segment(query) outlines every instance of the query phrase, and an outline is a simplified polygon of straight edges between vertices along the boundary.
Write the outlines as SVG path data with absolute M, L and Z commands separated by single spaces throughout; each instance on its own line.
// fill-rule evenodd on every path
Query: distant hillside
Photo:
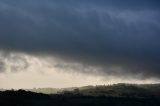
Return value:
M 127 84 L 122 83 L 118 84 L 108 85 L 90 86 L 79 87 L 63 88 L 60 89 L 56 88 L 38 88 L 30 89 L 26 89 L 24 90 L 33 92 L 37 93 L 50 94 L 59 94 L 70 93 L 86 95 L 93 96 L 99 96 L 103 95 L 104 96 L 121 97 L 153 97 L 160 97 L 160 84 Z M 0 90 L 3 91 L 4 91 L 4 89 Z
M 144 98 L 149 97 L 160 97 L 160 84 L 146 84 L 142 85 L 132 84 L 125 84 L 121 83 L 123 84 L 117 84 L 106 86 L 95 86 L 91 88 L 82 89 L 78 89 L 74 91 L 76 92 L 80 92 L 78 93 L 85 95 L 100 96 L 100 95 L 116 97 L 143 97 L 141 98 L 146 97 Z
M 50 94 L 54 94 L 58 92 L 59 91 L 61 90 L 57 88 L 35 88 L 33 89 L 26 89 L 24 90 L 29 91 L 37 93 Z
M 5 89 L 0 89 L 0 91 L 5 91 Z
M 133 90 L 133 88 L 130 89 L 131 86 L 127 85 L 117 85 L 113 87 L 120 89 L 124 89 L 123 90 L 118 90 L 116 93 L 116 96 L 112 94 L 112 96 L 104 96 L 104 95 L 94 96 L 102 93 L 101 91 L 103 91 L 105 95 L 107 94 L 105 91 L 107 91 L 105 87 L 99 86 L 98 88 L 96 87 L 80 91 L 77 89 L 76 89 L 73 91 L 68 92 L 64 91 L 63 94 L 48 94 L 36 93 L 28 91 L 20 90 L 16 91 L 12 90 L 6 91 L 0 91 L 0 106 L 160 106 L 160 98 L 159 96 L 155 97 L 153 96 L 147 97 L 149 96 L 138 97 L 139 93 L 144 91 L 138 91 L 138 95 L 136 94 L 138 96 L 134 96 L 136 92 L 133 92 L 134 91 L 139 90 L 139 87 L 137 90 L 137 88 Z M 122 94 L 120 93 L 117 94 L 117 92 L 121 91 L 125 93 L 126 93 L 124 90 L 125 88 L 128 94 L 132 92 L 133 93 L 127 96 L 129 97 L 122 95 L 124 96 L 119 96 Z M 85 92 L 85 95 L 80 94 L 79 93 L 79 92 L 83 93 Z M 143 93 L 142 94 L 146 93 L 146 91 Z M 93 94 L 91 93 L 92 91 L 93 93 Z M 87 94 L 88 92 L 88 95 L 86 95 Z
M 81 87 L 76 87 L 62 88 L 40 88 L 28 89 L 24 89 L 24 90 L 38 93 L 51 94 L 57 94 L 58 92 L 58 94 L 63 92 L 66 91 L 74 91 L 76 89 L 80 89 L 81 90 L 93 88 L 95 86 L 85 86 Z

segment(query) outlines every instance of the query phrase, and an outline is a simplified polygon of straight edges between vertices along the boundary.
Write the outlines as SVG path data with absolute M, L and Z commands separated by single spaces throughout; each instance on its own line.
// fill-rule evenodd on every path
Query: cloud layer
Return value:
M 160 2 L 157 0 L 143 0 L 139 1 L 123 0 L 120 1 L 116 0 L 99 0 L 101 1 L 93 0 L 71 0 L 67 1 L 63 0 L 15 0 L 1 0 L 0 3 L 0 49 L 4 52 L 15 52 L 30 53 L 34 55 L 44 55 L 52 57 L 52 56 L 63 59 L 67 63 L 69 60 L 70 64 L 66 64 L 61 63 L 55 66 L 55 67 L 67 69 L 68 67 L 82 73 L 86 73 L 86 68 L 88 71 L 88 67 L 98 67 L 95 72 L 94 70 L 89 68 L 88 74 L 93 72 L 97 74 L 101 73 L 104 75 L 126 76 L 133 77 L 138 75 L 142 78 L 160 78 L 160 10 L 159 6 Z M 4 59 L 0 60 L 0 71 L 2 72 L 5 68 Z M 73 63 L 82 64 L 80 65 L 74 65 Z M 14 59 L 18 62 L 20 59 Z M 26 67 L 27 63 L 23 66 Z

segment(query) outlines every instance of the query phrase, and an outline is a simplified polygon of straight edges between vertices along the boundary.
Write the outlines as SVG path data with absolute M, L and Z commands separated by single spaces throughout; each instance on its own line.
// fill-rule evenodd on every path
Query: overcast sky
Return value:
M 0 88 L 18 88 L 41 87 L 58 87 L 79 86 L 96 84 L 124 82 L 135 83 L 142 83 L 140 82 L 148 83 L 159 82 L 160 74 L 160 0 L 0 0 L 0 80 Z M 72 81 L 74 77 L 75 81 Z

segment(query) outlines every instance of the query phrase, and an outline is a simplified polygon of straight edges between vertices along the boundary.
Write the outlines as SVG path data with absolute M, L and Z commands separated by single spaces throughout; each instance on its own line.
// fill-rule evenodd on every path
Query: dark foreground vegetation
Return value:
M 16 91 L 12 90 L 6 91 L 1 91 L 0 94 L 0 106 L 160 106 L 160 93 L 159 89 L 158 89 L 159 85 L 151 85 L 155 87 L 143 85 L 143 88 L 142 85 L 131 85 L 119 84 L 121 85 L 107 86 L 90 87 L 87 89 L 80 89 L 76 88 L 75 90 L 71 91 L 64 91 L 58 94 L 48 94 L 36 93 L 29 91 L 20 90 Z

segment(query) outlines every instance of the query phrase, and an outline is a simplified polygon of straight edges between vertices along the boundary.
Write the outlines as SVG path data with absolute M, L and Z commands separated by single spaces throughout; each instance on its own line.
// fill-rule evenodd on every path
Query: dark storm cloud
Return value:
M 138 1 L 128 0 L 68 0 L 22 0 L 0 0 L 0 46 L 1 50 L 10 51 L 18 51 L 36 54 L 37 53 L 42 53 L 50 55 L 57 55 L 62 58 L 68 61 L 68 60 L 102 68 L 99 72 L 115 75 L 141 75 L 146 78 L 151 77 L 155 77 L 159 78 L 160 74 L 160 7 L 159 9 L 160 2 L 157 0 L 136 0 Z M 84 71 L 81 69 L 82 73 Z
M 26 56 L 22 54 L 16 53 L 12 53 L 0 51 L 0 72 L 4 72 L 9 71 L 14 72 L 21 71 L 25 69 L 28 69 L 29 67 L 29 63 Z

